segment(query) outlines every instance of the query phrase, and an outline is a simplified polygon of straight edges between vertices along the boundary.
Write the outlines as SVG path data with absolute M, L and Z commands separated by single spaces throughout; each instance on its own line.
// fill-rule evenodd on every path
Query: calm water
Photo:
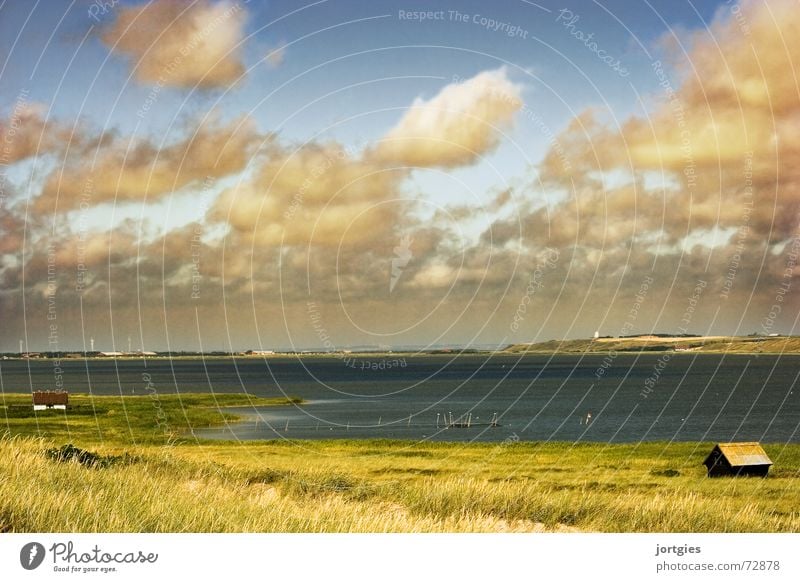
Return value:
M 73 392 L 147 395 L 145 372 L 159 393 L 192 392 L 246 393 L 269 397 L 289 395 L 308 399 L 308 404 L 266 409 L 238 409 L 248 420 L 231 427 L 197 432 L 203 438 L 246 439 L 291 438 L 384 438 L 501 441 L 513 435 L 523 440 L 580 440 L 614 442 L 649 440 L 757 440 L 771 442 L 800 442 L 800 390 L 797 385 L 800 357 L 785 356 L 657 355 L 621 355 L 612 360 L 603 356 L 486 356 L 340 359 L 331 357 L 269 359 L 187 360 L 63 361 L 65 387 Z M 52 361 L 9 361 L 0 361 L 0 377 L 4 392 L 24 392 L 55 387 Z M 446 420 L 465 420 L 472 413 L 470 428 L 446 428 Z M 499 426 L 488 426 L 496 412 Z M 647 386 L 653 391 L 643 396 Z

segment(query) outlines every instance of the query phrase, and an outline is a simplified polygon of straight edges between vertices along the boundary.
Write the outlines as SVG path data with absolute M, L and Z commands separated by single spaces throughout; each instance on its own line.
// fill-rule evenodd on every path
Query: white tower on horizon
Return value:
M 93 337 L 91 337 L 90 340 L 90 351 L 94 352 L 95 350 L 95 341 Z
M 594 334 L 594 339 L 598 339 L 599 337 L 599 331 L 595 331 Z

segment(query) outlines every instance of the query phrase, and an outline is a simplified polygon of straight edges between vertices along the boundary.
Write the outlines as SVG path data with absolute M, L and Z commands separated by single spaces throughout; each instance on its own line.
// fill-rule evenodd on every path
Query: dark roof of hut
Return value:
M 68 404 L 68 393 L 64 391 L 59 392 L 51 391 L 35 391 L 33 394 L 33 405 L 44 405 L 48 406 L 53 405 L 64 405 Z
M 721 443 L 717 444 L 706 459 L 705 464 L 709 463 L 716 450 L 719 451 L 726 459 L 732 467 L 738 467 L 758 465 L 772 465 L 773 463 L 759 443 L 755 442 L 744 442 L 740 443 Z

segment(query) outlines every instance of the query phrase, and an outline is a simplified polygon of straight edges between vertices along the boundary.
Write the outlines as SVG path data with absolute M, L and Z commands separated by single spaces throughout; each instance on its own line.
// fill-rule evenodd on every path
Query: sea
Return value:
M 189 359 L 174 358 L 61 360 L 57 369 L 53 360 L 0 360 L 0 389 L 4 394 L 54 389 L 60 384 L 72 393 L 137 395 L 152 398 L 156 395 L 198 392 L 222 394 L 237 393 L 265 397 L 300 397 L 304 403 L 274 407 L 249 406 L 232 409 L 243 417 L 241 422 L 194 432 L 195 438 L 234 440 L 290 439 L 359 439 L 376 438 L 441 441 L 582 441 L 615 443 L 647 441 L 757 441 L 779 443 L 800 442 L 800 356 L 667 353 L 576 355 L 449 354 L 423 355 L 382 354 Z

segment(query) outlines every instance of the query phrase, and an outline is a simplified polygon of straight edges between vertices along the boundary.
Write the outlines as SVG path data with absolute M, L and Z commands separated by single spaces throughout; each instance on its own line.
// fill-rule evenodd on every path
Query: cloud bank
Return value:
M 177 1 L 158 0 L 141 5 L 118 9 L 116 20 L 101 33 L 101 40 L 114 52 L 128 58 L 136 79 L 143 84 L 159 83 L 164 86 L 209 88 L 226 87 L 238 80 L 245 70 L 241 57 L 240 45 L 247 13 L 241 2 Z

